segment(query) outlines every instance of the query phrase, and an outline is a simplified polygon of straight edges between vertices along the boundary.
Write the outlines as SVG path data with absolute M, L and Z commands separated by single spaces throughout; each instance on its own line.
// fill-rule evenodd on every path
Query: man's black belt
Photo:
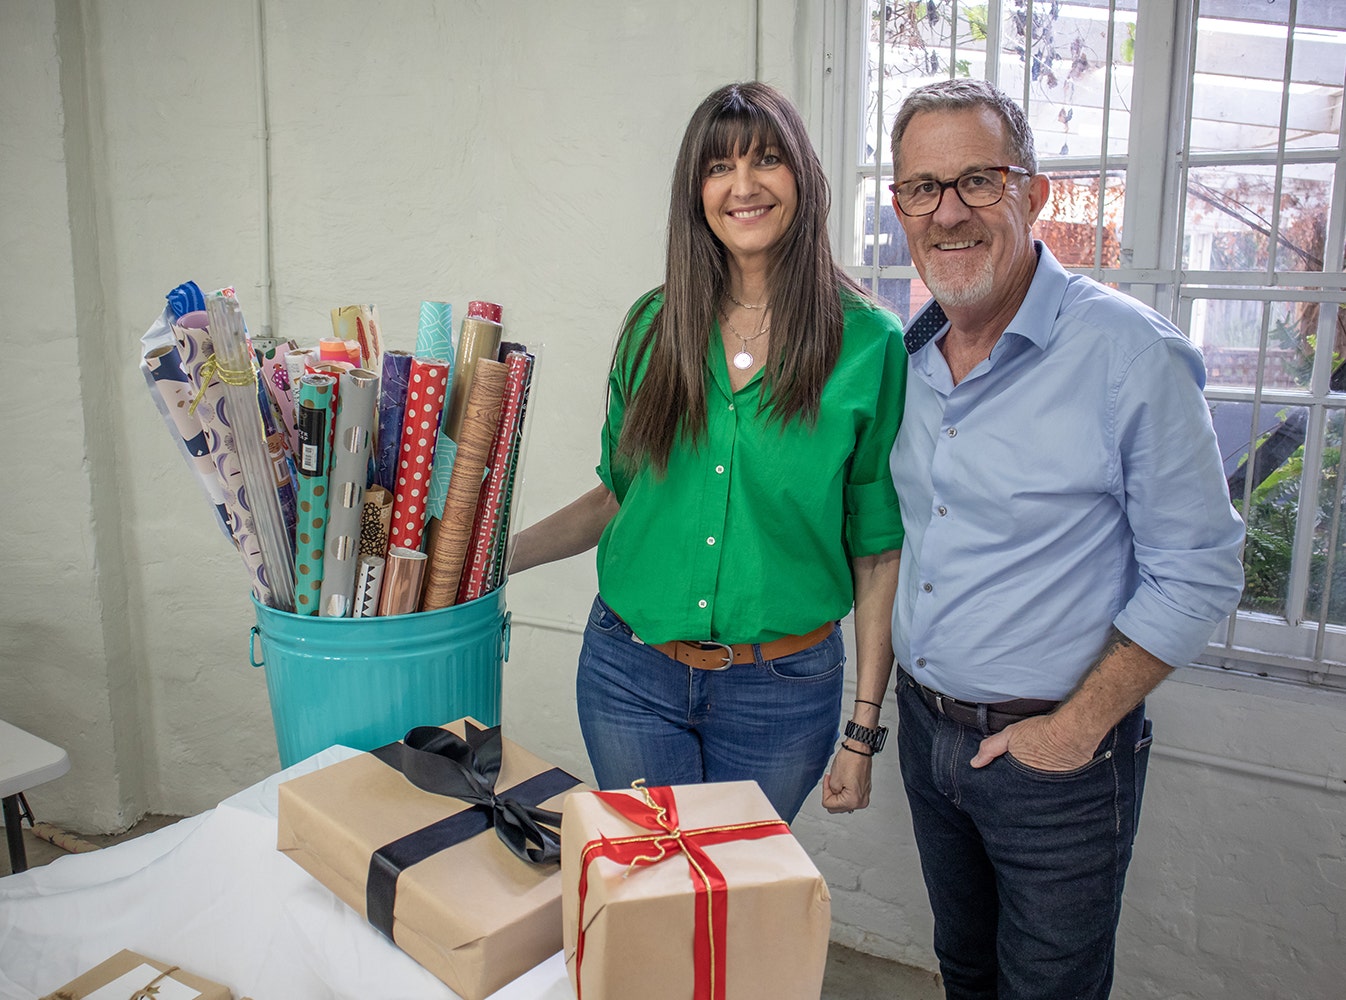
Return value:
M 927 687 L 910 678 L 912 683 L 921 699 L 933 712 L 965 726 L 990 733 L 999 732 L 1008 726 L 1028 718 L 1049 713 L 1059 705 L 1058 701 L 1035 699 L 1016 699 L 994 703 L 978 703 L 959 700 Z

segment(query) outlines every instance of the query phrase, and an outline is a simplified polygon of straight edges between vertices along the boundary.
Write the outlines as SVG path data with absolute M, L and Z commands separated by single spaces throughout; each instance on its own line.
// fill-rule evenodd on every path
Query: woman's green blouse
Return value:
M 658 298 L 620 345 L 610 378 L 608 411 L 597 473 L 621 505 L 600 539 L 597 556 L 600 594 L 643 642 L 656 643 L 680 639 L 752 644 L 807 631 L 847 615 L 854 601 L 850 559 L 900 548 L 904 531 L 887 461 L 904 411 L 906 357 L 898 318 L 872 303 L 845 293 L 842 352 L 822 394 L 819 416 L 813 426 L 797 417 L 784 426 L 759 409 L 762 373 L 733 393 L 718 327 L 708 340 L 707 431 L 695 449 L 682 438 L 674 444 L 666 473 L 659 477 L 647 463 L 632 471 L 615 461 L 623 415 L 645 369 L 631 370 L 630 355 L 661 303 Z

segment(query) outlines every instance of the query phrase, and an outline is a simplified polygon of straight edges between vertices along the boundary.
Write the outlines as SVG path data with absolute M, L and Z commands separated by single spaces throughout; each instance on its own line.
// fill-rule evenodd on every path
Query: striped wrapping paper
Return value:
M 456 603 L 463 603 L 481 596 L 498 586 L 500 581 L 495 575 L 496 551 L 501 540 L 507 536 L 511 485 L 519 451 L 527 395 L 531 384 L 533 356 L 525 352 L 512 352 L 506 355 L 507 379 L 500 417 L 488 465 L 489 471 L 480 491 L 474 527 L 458 592 Z

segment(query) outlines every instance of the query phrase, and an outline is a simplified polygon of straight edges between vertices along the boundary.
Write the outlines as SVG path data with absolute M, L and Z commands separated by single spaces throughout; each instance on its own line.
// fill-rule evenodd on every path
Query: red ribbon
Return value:
M 790 833 L 788 825 L 778 819 L 684 830 L 680 830 L 675 799 L 671 787 L 646 788 L 637 784 L 636 789 L 644 801 L 624 792 L 592 792 L 594 796 L 631 822 L 651 833 L 611 839 L 603 836 L 587 843 L 581 851 L 580 862 L 578 931 L 575 975 L 577 1000 L 582 999 L 581 978 L 585 933 L 584 909 L 590 862 L 599 856 L 633 868 L 655 865 L 679 853 L 685 856 L 696 893 L 693 947 L 695 984 L 693 1000 L 726 1000 L 727 884 L 722 872 L 704 850 L 706 846 L 740 840 L 751 840 Z

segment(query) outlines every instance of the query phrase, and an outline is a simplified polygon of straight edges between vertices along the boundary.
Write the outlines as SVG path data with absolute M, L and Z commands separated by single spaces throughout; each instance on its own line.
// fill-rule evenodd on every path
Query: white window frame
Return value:
M 1208 298 L 1246 298 L 1264 302 L 1317 301 L 1327 304 L 1346 304 L 1346 273 L 1341 269 L 1312 272 L 1312 287 L 1300 273 L 1275 270 L 1274 244 L 1266 272 L 1182 271 L 1183 195 L 1188 170 L 1199 165 L 1254 161 L 1256 157 L 1219 154 L 1188 155 L 1188 109 L 1194 96 L 1190 72 L 1197 51 L 1193 26 L 1201 4 L 1187 0 L 1145 0 L 1137 6 L 1128 155 L 1055 157 L 1039 154 L 1044 172 L 1068 168 L 1127 173 L 1120 268 L 1071 268 L 1115 285 L 1164 314 L 1185 331 Z M 859 163 L 866 0 L 826 0 L 814 27 L 822 32 L 822 79 L 812 103 L 819 146 L 833 189 L 832 235 L 834 246 L 854 277 L 870 280 L 916 277 L 914 267 L 855 264 L 864 223 L 855 194 L 857 179 L 871 185 L 876 206 L 887 196 L 881 156 Z M 1198 663 L 1237 675 L 1269 678 L 1346 691 L 1346 626 L 1327 625 L 1306 603 L 1310 560 L 1295 557 L 1284 618 L 1240 610 L 1219 629 Z M 1337 411 L 1346 410 L 1346 393 L 1330 393 L 1331 349 L 1318 350 L 1307 390 L 1209 386 L 1206 398 L 1305 408 L 1310 412 L 1300 496 L 1316 508 L 1324 446 L 1324 422 Z M 1324 259 L 1342 261 L 1346 237 L 1346 135 L 1340 133 L 1335 150 L 1280 150 L 1280 163 L 1333 163 L 1334 180 Z M 1319 317 L 1319 343 L 1332 344 L 1337 309 L 1322 308 Z M 1309 551 L 1312 517 L 1297 518 L 1296 553 Z M 992 13 L 987 50 L 994 48 L 998 24 Z M 1283 146 L 1286 126 L 1284 109 L 1280 126 Z M 1286 71 L 1282 93 L 1288 93 L 1290 73 Z M 1150 155 L 1162 139 L 1163 155 Z M 1263 160 L 1275 166 L 1275 150 Z M 1292 18 L 1298 0 L 1289 0 Z

